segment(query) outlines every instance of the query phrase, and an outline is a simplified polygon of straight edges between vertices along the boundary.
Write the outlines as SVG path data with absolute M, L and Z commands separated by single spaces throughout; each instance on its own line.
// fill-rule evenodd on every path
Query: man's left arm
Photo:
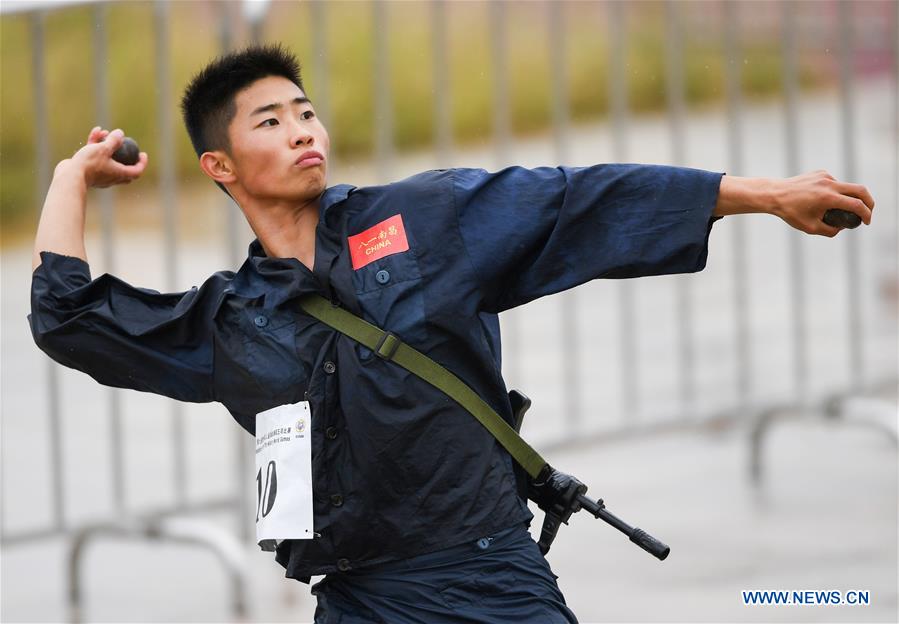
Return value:
M 497 313 L 598 278 L 619 279 L 702 271 L 706 264 L 710 232 L 714 223 L 727 215 L 761 212 L 777 215 L 793 227 L 807 233 L 833 237 L 839 230 L 820 221 L 827 209 L 838 208 L 855 213 L 869 224 L 874 201 L 864 186 L 839 182 L 823 170 L 790 178 L 743 178 L 692 168 L 625 163 L 579 167 L 541 167 L 530 169 L 514 166 L 491 174 L 483 169 L 452 169 L 454 201 L 461 238 L 481 294 L 480 309 Z
M 866 225 L 870 225 L 875 200 L 864 185 L 838 181 L 823 169 L 789 178 L 751 178 L 726 175 L 722 177 L 717 202 L 713 214 L 719 216 L 753 213 L 766 213 L 776 215 L 793 227 L 805 233 L 833 237 L 841 230 L 822 222 L 823 214 L 829 209 L 841 209 L 858 215 Z
M 480 287 L 479 309 L 495 314 L 598 278 L 618 279 L 701 271 L 705 267 L 712 224 L 724 217 L 713 215 L 723 173 L 679 167 L 625 163 L 609 163 L 583 167 L 539 167 L 531 169 L 514 166 L 492 173 L 479 169 L 452 169 L 454 201 L 461 238 L 472 268 L 471 277 Z

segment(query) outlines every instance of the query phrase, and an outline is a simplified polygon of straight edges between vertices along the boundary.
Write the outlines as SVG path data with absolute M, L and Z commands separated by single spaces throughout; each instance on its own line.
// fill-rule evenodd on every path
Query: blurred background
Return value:
M 504 378 L 534 400 L 522 432 L 555 466 L 578 477 L 616 514 L 670 544 L 673 553 L 661 563 L 627 542 L 619 532 L 581 512 L 563 527 L 548 557 L 566 598 L 581 621 L 897 621 L 897 389 L 899 134 L 899 3 L 894 1 L 710 2 L 281 2 L 209 1 L 61 2 L 4 0 L 0 8 L 0 194 L 2 281 L 2 509 L 0 515 L 0 618 L 4 621 L 311 621 L 315 599 L 253 542 L 252 441 L 219 405 L 181 405 L 161 397 L 107 388 L 50 361 L 32 342 L 28 326 L 31 243 L 53 167 L 82 146 L 92 126 L 121 127 L 150 155 L 149 169 L 136 184 L 89 193 L 87 250 L 93 276 L 111 272 L 132 284 L 162 291 L 184 291 L 218 270 L 239 268 L 253 236 L 236 207 L 200 172 L 177 106 L 190 77 L 218 54 L 258 41 L 282 41 L 301 59 L 305 87 L 332 138 L 329 183 L 377 184 L 430 168 L 565 165 L 623 162 L 681 165 L 752 177 L 787 177 L 817 169 L 868 187 L 877 202 L 872 223 L 830 239 L 802 234 L 772 215 L 727 216 L 712 228 L 707 268 L 698 274 L 593 282 L 501 314 Z M 867 590 L 869 605 L 744 606 L 742 590 Z M 537 537 L 543 513 L 534 508 Z

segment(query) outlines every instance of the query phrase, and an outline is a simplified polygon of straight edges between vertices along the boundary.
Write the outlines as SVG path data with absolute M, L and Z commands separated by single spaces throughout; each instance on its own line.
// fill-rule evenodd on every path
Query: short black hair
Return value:
M 185 125 L 197 157 L 208 151 L 222 150 L 231 157 L 231 147 L 228 128 L 236 113 L 236 94 L 258 80 L 270 76 L 284 77 L 295 84 L 305 93 L 302 82 L 300 64 L 293 54 L 279 44 L 255 45 L 217 57 L 193 77 L 184 92 L 181 102 L 181 109 Z M 215 183 L 227 194 L 223 184 Z

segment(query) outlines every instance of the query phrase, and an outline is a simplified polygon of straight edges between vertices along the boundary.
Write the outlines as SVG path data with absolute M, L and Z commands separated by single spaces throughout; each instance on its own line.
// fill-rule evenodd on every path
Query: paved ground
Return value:
M 579 476 L 622 519 L 650 531 L 673 548 L 667 560 L 661 563 L 631 544 L 613 528 L 580 512 L 561 532 L 548 558 L 571 607 L 583 622 L 648 621 L 704 622 L 745 621 L 770 622 L 895 622 L 897 613 L 896 537 L 897 517 L 897 449 L 884 434 L 866 428 L 814 419 L 807 422 L 786 422 L 774 429 L 766 453 L 769 478 L 763 489 L 752 489 L 747 480 L 747 444 L 744 430 L 702 434 L 682 434 L 626 441 L 553 456 L 558 465 Z M 230 622 L 227 578 L 210 554 L 189 548 L 106 540 L 91 546 L 84 565 L 86 592 L 85 616 L 89 621 Z M 64 543 L 59 539 L 7 550 L 3 554 L 3 621 L 60 621 L 64 619 Z M 282 578 L 283 570 L 266 554 L 249 549 L 253 621 L 310 621 L 315 606 L 305 586 Z M 743 606 L 741 590 L 833 590 L 869 590 L 870 606 Z M 226 518 L 212 518 L 218 525 L 229 526 Z
M 673 547 L 668 561 L 656 562 L 603 523 L 580 514 L 562 532 L 549 558 L 567 599 L 583 621 L 897 621 L 897 450 L 889 435 L 864 423 L 876 422 L 896 431 L 896 392 L 877 400 L 854 400 L 847 405 L 847 418 L 831 421 L 814 414 L 775 425 L 764 451 L 768 479 L 761 490 L 749 486 L 747 433 L 753 411 L 737 427 L 640 436 L 551 452 L 554 464 L 577 475 L 624 520 L 647 529 Z M 829 239 L 801 237 L 801 249 L 808 266 L 812 396 L 844 388 L 848 378 L 846 320 L 848 305 L 844 268 L 850 235 L 859 242 L 864 280 L 859 305 L 864 323 L 864 379 L 896 379 L 896 308 L 885 287 L 896 282 L 896 137 L 890 134 L 891 94 L 886 84 L 860 87 L 857 102 L 858 181 L 868 186 L 878 202 L 873 225 Z M 635 418 L 650 424 L 684 416 L 702 417 L 733 405 L 737 378 L 733 357 L 732 241 L 738 217 L 715 224 L 707 269 L 699 274 L 627 282 L 635 295 L 641 402 Z M 525 433 L 539 444 L 555 440 L 563 426 L 557 410 L 564 388 L 558 340 L 562 305 L 576 301 L 579 334 L 586 348 L 579 354 L 581 401 L 587 407 L 579 433 L 615 431 L 622 423 L 617 326 L 622 283 L 595 282 L 502 315 L 509 387 L 522 387 L 536 400 Z M 29 248 L 2 250 L 2 518 L 5 533 L 12 535 L 45 526 L 52 520 L 46 393 L 47 361 L 32 344 L 26 325 Z M 86 618 L 91 621 L 230 621 L 228 580 L 212 554 L 182 546 L 103 539 L 88 547 L 85 563 Z M 752 262 L 748 279 L 752 325 L 751 404 L 758 406 L 789 399 L 793 394 L 789 325 L 788 251 L 795 233 L 773 216 L 743 216 Z M 66 519 L 73 524 L 105 519 L 112 513 L 108 390 L 64 368 L 60 373 Z M 169 504 L 173 496 L 170 403 L 159 397 L 123 392 L 126 506 L 139 510 Z M 65 621 L 65 540 L 56 538 L 2 547 L 2 621 Z M 236 427 L 218 405 L 185 406 L 189 499 L 199 501 L 232 492 L 237 441 Z M 309 621 L 313 608 L 306 586 L 283 580 L 283 571 L 268 554 L 246 550 L 252 590 L 250 621 Z M 838 100 L 831 94 L 805 100 L 801 120 L 803 170 L 825 168 L 842 179 Z M 699 400 L 694 406 L 679 405 L 675 332 L 670 315 L 679 281 L 688 280 L 696 309 Z M 747 108 L 744 124 L 746 169 L 742 175 L 782 176 L 781 111 L 777 104 Z M 157 227 L 120 235 L 116 273 L 134 284 L 165 290 Z M 872 603 L 866 607 L 746 607 L 739 591 L 752 590 L 869 590 Z M 688 126 L 688 166 L 726 171 L 724 117 L 717 111 L 693 115 Z M 227 264 L 221 218 L 212 218 L 204 240 L 191 239 L 178 275 L 184 289 Z M 668 134 L 663 118 L 633 122 L 627 162 L 666 162 Z M 607 126 L 579 129 L 568 164 L 612 161 Z M 532 166 L 554 162 L 550 141 L 539 137 L 515 144 L 516 163 Z M 332 181 L 371 182 L 371 168 L 344 166 Z M 181 213 L 221 209 L 217 190 L 210 200 L 182 199 Z M 428 154 L 398 162 L 397 176 L 436 165 Z M 490 151 L 472 151 L 453 165 L 495 167 Z M 105 271 L 98 241 L 87 244 L 95 276 Z M 209 515 L 212 525 L 235 532 L 233 515 Z M 153 195 L 143 196 L 150 216 Z

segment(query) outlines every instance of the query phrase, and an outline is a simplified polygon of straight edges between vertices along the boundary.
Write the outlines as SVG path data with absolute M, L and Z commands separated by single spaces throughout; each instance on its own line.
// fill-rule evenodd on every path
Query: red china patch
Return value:
M 358 234 L 349 237 L 348 239 L 353 269 L 357 270 L 378 259 L 392 254 L 407 251 L 409 248 L 401 214 L 397 214 Z

